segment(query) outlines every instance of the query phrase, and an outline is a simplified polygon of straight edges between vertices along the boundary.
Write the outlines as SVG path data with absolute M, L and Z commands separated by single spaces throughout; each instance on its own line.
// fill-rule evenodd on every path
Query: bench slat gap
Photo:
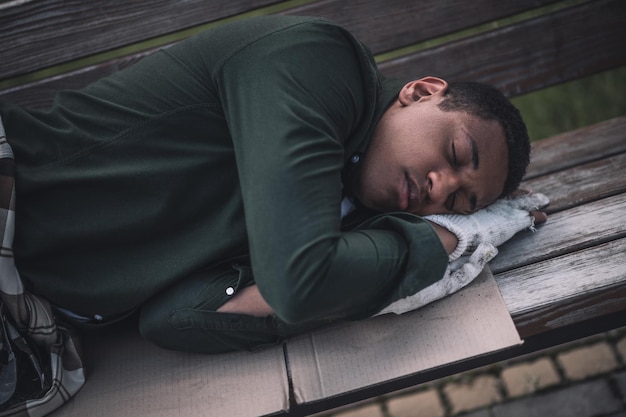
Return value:
M 550 13 L 591 1 L 592 0 L 563 0 L 553 4 L 543 6 L 507 17 L 500 18 L 496 20 L 467 28 L 439 37 L 429 39 L 384 53 L 376 55 L 375 59 L 378 64 L 393 60 L 425 50 L 437 47 L 448 43 L 457 41 L 491 31 L 496 29 L 500 29 Z

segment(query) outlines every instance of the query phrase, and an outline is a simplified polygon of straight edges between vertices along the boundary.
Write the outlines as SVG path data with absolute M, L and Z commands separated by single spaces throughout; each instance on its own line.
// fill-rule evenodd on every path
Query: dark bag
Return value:
M 50 387 L 49 369 L 45 372 L 42 365 L 41 355 L 38 348 L 30 342 L 28 338 L 21 335 L 17 330 L 2 305 L 0 309 L 0 323 L 1 327 L 0 338 L 0 411 L 24 401 L 41 398 Z
M 48 301 L 25 290 L 19 273 L 14 263 L 12 248 L 15 224 L 15 199 L 14 180 L 15 166 L 12 149 L 6 140 L 4 128 L 0 117 L 0 240 L 2 244 L 0 248 L 0 400 L 0 416 L 25 417 L 45 416 L 65 403 L 84 385 L 85 377 L 83 363 L 75 333 L 63 323 L 58 322 Z

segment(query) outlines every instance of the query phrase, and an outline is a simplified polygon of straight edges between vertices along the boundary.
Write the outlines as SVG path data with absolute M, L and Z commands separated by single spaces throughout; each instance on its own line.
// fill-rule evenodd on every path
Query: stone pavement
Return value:
M 538 352 L 529 355 L 470 371 L 363 402 L 356 405 L 316 415 L 320 417 L 553 417 L 626 417 L 626 327 Z

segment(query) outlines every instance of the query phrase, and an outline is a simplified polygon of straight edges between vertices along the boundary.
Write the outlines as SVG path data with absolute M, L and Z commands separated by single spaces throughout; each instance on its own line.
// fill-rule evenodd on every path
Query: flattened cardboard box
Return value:
M 252 353 L 203 355 L 166 351 L 153 346 L 141 338 L 134 327 L 116 325 L 85 337 L 85 349 L 88 376 L 86 384 L 76 397 L 54 413 L 54 417 L 134 417 L 138 416 L 223 417 L 254 417 L 286 413 L 289 406 L 288 366 L 291 373 L 296 403 L 306 403 L 371 386 L 397 377 L 416 374 L 453 362 L 505 349 L 521 342 L 491 273 L 486 270 L 468 287 L 456 294 L 419 310 L 401 316 L 385 315 L 362 322 L 335 326 L 293 339 L 287 343 L 288 363 L 286 363 L 282 345 Z
M 313 402 L 372 386 L 402 377 L 414 375 L 452 363 L 502 350 L 522 343 L 490 270 L 486 268 L 472 284 L 455 294 L 417 310 L 400 316 L 386 315 L 375 317 L 366 321 L 333 327 L 294 339 L 287 344 L 287 349 L 296 402 L 300 404 Z
M 223 417 L 252 417 L 274 414 L 288 408 L 288 386 L 283 348 L 278 346 L 262 350 L 253 354 L 242 352 L 217 355 L 206 355 L 169 351 L 154 346 L 141 337 L 132 322 L 116 325 L 86 334 L 83 341 L 87 373 L 87 382 L 74 398 L 51 415 L 55 417 L 172 417 L 216 416 Z

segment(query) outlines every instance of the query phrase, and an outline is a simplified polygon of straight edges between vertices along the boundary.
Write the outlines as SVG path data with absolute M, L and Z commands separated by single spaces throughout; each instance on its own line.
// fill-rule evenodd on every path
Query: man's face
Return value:
M 486 121 L 462 112 L 445 112 L 436 107 L 442 100 L 447 84 L 441 79 L 428 77 L 407 84 L 401 91 L 398 99 L 384 114 L 374 133 L 367 152 L 363 158 L 352 185 L 354 194 L 366 207 L 383 212 L 404 211 L 420 215 L 447 213 L 469 213 L 493 203 L 502 193 L 508 172 L 508 152 L 503 128 L 496 121 Z

